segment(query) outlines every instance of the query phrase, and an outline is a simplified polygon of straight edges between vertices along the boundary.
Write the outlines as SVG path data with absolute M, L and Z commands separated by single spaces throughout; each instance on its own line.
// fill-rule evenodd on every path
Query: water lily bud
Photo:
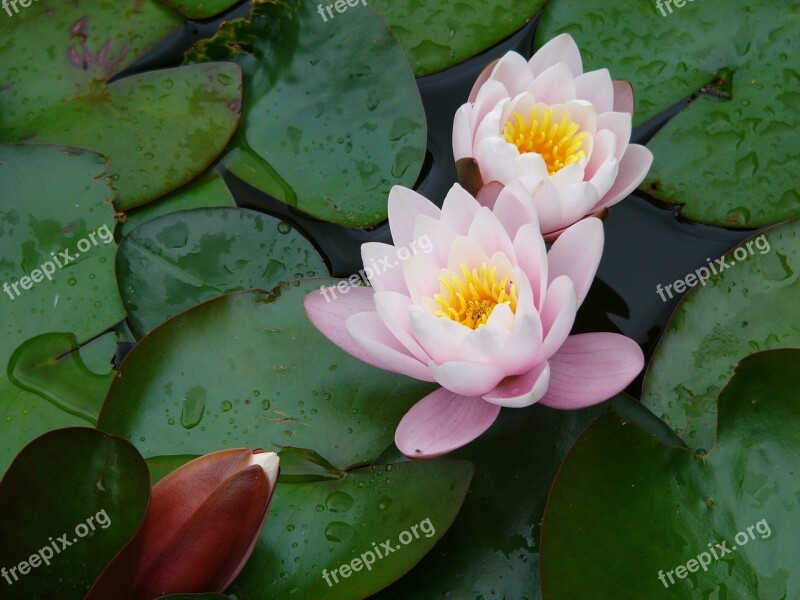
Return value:
M 143 535 L 143 550 L 134 585 L 136 598 L 147 600 L 166 594 L 183 593 L 222 592 L 233 582 L 250 556 L 264 524 L 279 472 L 279 459 L 276 453 L 235 449 L 212 453 L 192 461 L 168 475 L 153 487 L 150 508 Z

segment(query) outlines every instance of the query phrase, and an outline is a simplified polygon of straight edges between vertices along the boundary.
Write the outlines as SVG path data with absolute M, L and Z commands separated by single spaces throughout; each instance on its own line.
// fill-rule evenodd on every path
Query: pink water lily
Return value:
M 453 145 L 461 182 L 486 205 L 491 206 L 502 187 L 516 180 L 522 180 L 531 201 L 537 209 L 543 234 L 557 233 L 584 217 L 598 213 L 623 199 L 640 184 L 652 164 L 653 156 L 646 147 L 629 143 L 632 129 L 633 93 L 630 83 L 612 80 L 607 68 L 584 73 L 579 49 L 570 35 L 563 34 L 548 42 L 528 61 L 515 52 L 509 52 L 483 73 L 476 83 L 468 102 L 457 111 L 454 125 Z
M 389 222 L 395 246 L 371 242 L 361 247 L 364 264 L 382 260 L 399 266 L 370 275 L 371 287 L 356 287 L 333 301 L 314 291 L 303 300 L 308 317 L 326 337 L 352 355 L 372 365 L 443 386 L 418 402 L 403 418 L 394 437 L 401 452 L 414 459 L 444 454 L 473 440 L 491 426 L 502 407 L 523 407 L 538 402 L 559 409 L 574 409 L 601 402 L 625 388 L 642 369 L 644 356 L 636 342 L 612 332 L 569 336 L 577 310 L 589 289 L 600 261 L 604 240 L 602 223 L 593 217 L 567 228 L 547 252 L 536 213 L 519 181 L 503 188 L 492 209 L 481 205 L 459 185 L 453 186 L 441 210 L 418 193 L 396 186 L 389 196 Z M 396 261 L 401 251 L 426 235 L 430 242 L 431 252 Z

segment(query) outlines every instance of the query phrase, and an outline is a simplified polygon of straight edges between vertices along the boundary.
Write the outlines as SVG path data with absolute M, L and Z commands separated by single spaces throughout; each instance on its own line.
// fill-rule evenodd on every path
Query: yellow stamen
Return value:
M 500 304 L 507 304 L 514 313 L 516 309 L 517 299 L 515 286 L 506 275 L 499 282 L 496 273 L 497 267 L 490 267 L 484 262 L 479 269 L 469 270 L 467 266 L 461 263 L 461 276 L 452 275 L 449 280 L 443 276 L 439 278 L 447 297 L 443 294 L 436 294 L 433 299 L 438 303 L 440 310 L 436 311 L 436 316 L 447 317 L 474 330 L 486 324 L 495 307 Z
M 520 113 L 516 112 L 507 121 L 504 128 L 504 137 L 506 141 L 517 146 L 521 153 L 533 152 L 542 156 L 551 175 L 563 168 L 578 161 L 585 156 L 585 151 L 584 141 L 589 135 L 585 132 L 578 133 L 581 127 L 566 114 L 562 118 L 560 122 L 553 122 L 553 109 L 549 108 L 541 115 L 537 109 L 533 107 L 527 120 Z

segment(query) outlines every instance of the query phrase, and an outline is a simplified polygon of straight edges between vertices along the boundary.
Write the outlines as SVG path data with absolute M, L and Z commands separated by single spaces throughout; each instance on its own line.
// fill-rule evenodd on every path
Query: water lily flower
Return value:
M 537 402 L 559 409 L 575 409 L 601 402 L 624 389 L 643 368 L 643 355 L 636 342 L 614 333 L 591 333 L 569 336 L 577 311 L 595 276 L 604 243 L 603 224 L 596 218 L 587 218 L 566 229 L 548 252 L 538 225 L 537 213 L 519 181 L 505 187 L 490 210 L 457 185 L 449 192 L 441 210 L 416 192 L 397 186 L 389 194 L 389 222 L 395 246 L 371 242 L 361 246 L 364 264 L 378 259 L 398 266 L 370 276 L 371 287 L 353 287 L 348 294 L 329 302 L 320 291 L 310 293 L 303 301 L 310 320 L 329 340 L 359 359 L 383 369 L 442 385 L 411 408 L 396 430 L 395 441 L 402 452 L 412 458 L 434 457 L 462 446 L 483 433 L 495 420 L 501 407 L 524 407 Z M 421 236 L 428 236 L 433 251 L 401 260 L 399 254 Z
M 556 234 L 581 218 L 601 212 L 630 194 L 643 180 L 652 163 L 652 153 L 642 145 L 629 144 L 632 128 L 633 92 L 629 82 L 613 81 L 607 68 L 584 73 L 580 52 L 572 37 L 564 33 L 547 43 L 528 61 L 511 51 L 485 70 L 476 83 L 468 101 L 456 114 L 453 135 L 453 146 L 461 183 L 483 203 L 491 207 L 501 187 L 522 178 L 531 200 L 537 209 L 543 234 Z
M 137 599 L 146 600 L 173 593 L 222 592 L 233 582 L 251 555 L 264 524 L 276 484 L 279 470 L 279 459 L 276 453 L 241 449 L 232 449 L 206 455 L 192 461 L 172 472 L 156 484 L 152 489 L 150 510 L 144 527 L 141 558 L 135 580 L 134 593 Z

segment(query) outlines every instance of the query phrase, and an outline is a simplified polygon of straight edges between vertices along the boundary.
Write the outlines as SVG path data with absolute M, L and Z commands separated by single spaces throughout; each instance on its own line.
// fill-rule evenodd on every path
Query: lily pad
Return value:
M 716 422 L 716 396 L 731 375 L 737 362 L 749 354 L 762 350 L 800 346 L 800 324 L 789 316 L 796 315 L 800 297 L 800 255 L 800 219 L 765 231 L 745 241 L 714 263 L 714 268 L 723 270 L 689 292 L 676 310 L 656 349 L 645 377 L 642 402 L 674 429 L 692 449 L 708 449 L 713 445 Z
M 281 598 L 325 598 L 329 600 L 353 600 L 368 597 L 400 577 L 434 546 L 449 527 L 459 510 L 466 494 L 474 468 L 466 461 L 438 460 L 426 462 L 373 466 L 348 472 L 338 479 L 296 483 L 279 483 L 265 528 L 246 567 L 229 591 L 241 600 L 255 600 L 268 597 Z M 340 570 L 345 563 L 355 569 L 349 572 Z
M 322 336 L 306 318 L 301 302 L 307 293 L 337 280 L 309 279 L 281 286 L 271 293 L 255 290 L 226 295 L 196 307 L 173 318 L 142 339 L 125 360 L 109 391 L 97 426 L 133 440 L 145 457 L 204 454 L 227 446 L 261 448 L 272 451 L 291 445 L 316 451 L 339 470 L 370 462 L 391 443 L 395 426 L 409 406 L 433 389 L 431 385 L 376 369 L 344 353 Z
M 571 32 L 582 51 L 586 68 L 609 68 L 614 78 L 632 81 L 636 99 L 635 121 L 639 124 L 698 92 L 699 96 L 674 117 L 648 144 L 656 159 L 642 188 L 657 199 L 681 205 L 681 214 L 693 220 L 722 226 L 748 228 L 779 222 L 800 214 L 800 200 L 795 175 L 800 169 L 800 94 L 796 91 L 800 77 L 800 51 L 794 41 L 800 34 L 800 23 L 796 3 L 776 3 L 769 0 L 706 0 L 686 3 L 682 8 L 665 1 L 661 10 L 650 0 L 612 4 L 603 0 L 553 0 L 546 9 L 536 37 L 539 46 L 561 32 Z M 743 19 L 719 18 L 726 13 L 746 15 Z
M 744 359 L 719 399 L 718 442 L 708 454 L 694 454 L 686 449 L 662 444 L 635 426 L 625 425 L 612 416 L 598 419 L 573 446 L 553 485 L 543 523 L 541 561 L 542 595 L 545 600 L 600 598 L 639 600 L 643 598 L 739 598 L 777 600 L 800 597 L 800 573 L 796 570 L 800 555 L 795 533 L 800 530 L 800 511 L 797 481 L 797 457 L 800 452 L 800 395 L 797 390 L 800 350 L 781 350 L 758 353 Z
M 234 64 L 215 64 L 150 72 L 108 82 L 183 21 L 178 15 L 153 0 L 99 1 L 89 4 L 63 3 L 56 10 L 43 3 L 35 3 L 4 23 L 4 42 L 0 49 L 0 141 L 68 144 L 95 149 L 106 154 L 118 194 L 117 207 L 123 210 L 146 203 L 186 183 L 204 170 L 223 150 L 238 124 L 241 101 L 241 72 Z
M 156 201 L 126 213 L 123 221 L 118 225 L 118 234 L 123 237 L 140 225 L 157 217 L 175 212 L 197 208 L 226 207 L 232 207 L 236 206 L 234 198 L 221 176 L 215 170 L 210 170 L 182 188 Z
M 125 313 L 118 294 L 114 270 L 116 246 L 113 242 L 114 212 L 112 205 L 113 193 L 105 180 L 106 168 L 102 157 L 90 151 L 60 147 L 2 145 L 0 149 L 0 282 L 0 302 L 3 318 L 0 324 L 0 367 L 4 371 L 12 352 L 25 341 L 38 335 L 56 331 L 74 332 L 79 344 L 93 338 L 124 319 Z M 47 177 L 40 176 L 43 165 L 47 165 Z
M 57 596 L 66 600 L 80 600 L 108 563 L 136 533 L 145 515 L 150 500 L 150 481 L 145 463 L 134 447 L 126 441 L 89 428 L 70 428 L 50 432 L 32 442 L 20 453 L 0 483 L 0 531 L 0 561 L 7 579 L 1 583 L 4 598 L 24 600 Z
M 481 53 L 520 29 L 535 16 L 536 12 L 545 4 L 545 0 L 466 0 L 456 3 L 421 3 L 416 0 L 372 0 L 368 3 L 382 15 L 408 55 L 416 76 L 428 75 L 451 67 Z
M 310 216 L 352 227 L 369 227 L 387 219 L 386 197 L 393 184 L 413 187 L 420 172 L 426 149 L 427 126 L 419 92 L 403 51 L 380 17 L 367 7 L 353 7 L 333 20 L 322 21 L 315 0 L 282 0 L 271 2 L 254 2 L 250 19 L 225 23 L 215 38 L 200 42 L 187 56 L 187 61 L 234 60 L 246 73 L 242 125 L 222 163 L 228 170 L 251 185 Z
M 231 8 L 240 2 L 240 0 L 160 0 L 166 5 L 178 11 L 189 19 L 206 19 L 222 13 Z
M 141 337 L 174 315 L 203 302 L 230 292 L 256 288 L 269 290 L 283 282 L 307 276 L 327 275 L 327 268 L 312 244 L 286 222 L 257 212 L 238 208 L 206 208 L 177 212 L 156 218 L 137 228 L 122 240 L 117 258 L 117 271 L 120 289 L 133 332 Z
M 411 572 L 389 588 L 375 596 L 373 600 L 389 600 L 393 599 L 438 600 L 444 597 L 528 600 L 540 599 L 538 561 L 540 526 L 550 486 L 567 451 L 592 419 L 612 411 L 646 427 L 666 442 L 672 441 L 667 428 L 638 402 L 626 395 L 621 394 L 603 404 L 577 411 L 558 411 L 538 405 L 523 409 L 502 410 L 495 424 L 477 440 L 451 455 L 474 462 L 476 469 L 464 506 L 445 537 Z M 521 498 L 525 501 L 508 501 Z
M 74 426 L 93 426 L 114 375 L 111 362 L 116 350 L 114 334 L 107 334 L 83 347 L 79 347 L 73 334 L 52 333 L 36 337 L 26 342 L 12 355 L 8 369 L 0 374 L 0 475 L 4 472 L 15 456 L 27 443 L 50 430 Z

